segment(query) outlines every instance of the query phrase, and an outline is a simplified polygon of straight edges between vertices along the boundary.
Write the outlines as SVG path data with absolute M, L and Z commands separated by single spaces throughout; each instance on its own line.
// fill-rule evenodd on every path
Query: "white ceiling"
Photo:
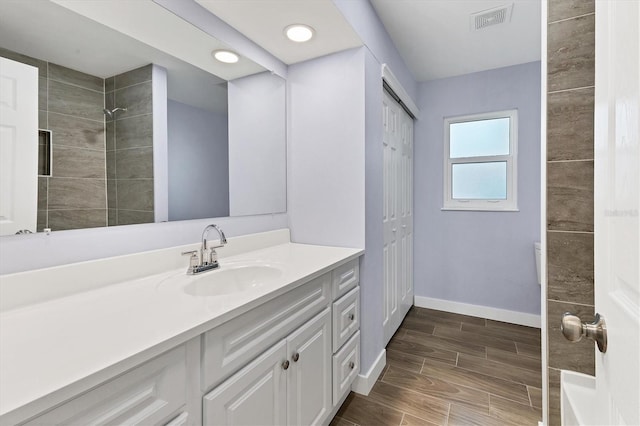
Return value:
M 200 4 L 286 64 L 291 64 L 318 57 L 362 45 L 361 40 L 331 0 L 195 0 Z M 315 29 L 315 36 L 311 41 L 304 43 L 296 43 L 287 39 L 284 34 L 284 27 L 297 23 L 308 24 Z
M 410 70 L 418 81 L 423 81 L 454 76 L 540 60 L 541 0 L 369 0 L 372 4 Z M 361 45 L 361 41 L 332 0 L 194 0 L 287 64 L 294 63 Z M 479 31 L 472 31 L 470 25 L 470 14 L 505 5 L 513 5 L 510 22 L 502 25 L 491 26 Z M 285 38 L 283 28 L 294 23 L 304 23 L 316 28 L 316 37 L 309 43 L 294 43 Z
M 404 60 L 418 81 L 432 80 L 540 60 L 541 12 L 541 0 L 370 0 Z M 510 23 L 488 27 L 479 31 L 470 31 L 470 14 L 513 3 L 512 18 Z

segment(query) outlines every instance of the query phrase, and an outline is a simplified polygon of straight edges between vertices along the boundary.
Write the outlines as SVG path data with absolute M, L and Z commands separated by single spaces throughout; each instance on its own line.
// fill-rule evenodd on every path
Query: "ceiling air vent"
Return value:
M 513 4 L 511 4 L 471 14 L 470 19 L 470 26 L 472 31 L 477 31 L 489 27 L 508 23 L 511 19 Z

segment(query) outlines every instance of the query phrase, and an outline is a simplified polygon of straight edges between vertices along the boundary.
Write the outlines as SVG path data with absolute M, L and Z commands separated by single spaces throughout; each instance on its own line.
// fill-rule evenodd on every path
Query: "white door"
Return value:
M 400 113 L 400 157 L 401 164 L 399 176 L 400 184 L 400 226 L 399 233 L 400 255 L 400 322 L 413 304 L 413 181 L 413 119 L 401 108 Z
M 286 383 L 286 371 L 289 367 L 286 351 L 286 341 L 282 340 L 244 368 L 221 384 L 205 396 L 203 402 L 203 423 L 207 425 L 223 425 L 227 426 L 252 425 L 283 425 L 286 421 L 287 394 Z
M 596 377 L 597 411 L 604 416 L 595 423 L 611 425 L 640 425 L 640 229 L 639 225 L 640 171 L 640 2 L 631 0 L 609 1 L 596 1 L 595 169 L 595 310 L 606 319 L 608 347 L 604 355 L 596 350 Z
M 383 323 L 385 345 L 396 331 L 413 302 L 413 276 L 412 272 L 413 184 L 412 174 L 413 162 L 413 120 L 388 92 L 384 91 L 383 104 L 383 229 L 384 236 L 383 257 L 383 274 L 384 300 Z
M 36 231 L 37 211 L 37 189 L 38 143 L 37 139 L 38 117 L 38 68 L 0 57 L 0 235 L 10 235 L 22 230 Z
M 331 308 L 327 307 L 326 309 L 298 329 L 287 338 L 287 351 L 290 363 L 290 367 L 287 373 L 288 410 L 287 424 L 294 426 L 299 425 L 312 425 L 319 424 L 326 416 L 332 407 L 332 384 L 331 357 L 332 353 L 331 324 Z

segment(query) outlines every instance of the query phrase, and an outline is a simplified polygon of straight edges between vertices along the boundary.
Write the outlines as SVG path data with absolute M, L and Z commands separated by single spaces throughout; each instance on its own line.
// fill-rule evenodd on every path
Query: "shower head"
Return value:
M 110 110 L 106 108 L 103 109 L 103 113 L 109 118 L 112 119 L 117 111 L 127 111 L 127 108 L 123 108 L 117 107 Z

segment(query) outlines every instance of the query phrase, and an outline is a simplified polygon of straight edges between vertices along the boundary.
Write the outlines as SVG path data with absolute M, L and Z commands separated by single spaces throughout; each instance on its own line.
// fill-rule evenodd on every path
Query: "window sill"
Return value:
M 492 208 L 486 207 L 488 208 L 478 207 L 444 207 L 439 210 L 444 211 L 472 211 L 495 212 L 517 212 L 521 211 L 517 208 Z

